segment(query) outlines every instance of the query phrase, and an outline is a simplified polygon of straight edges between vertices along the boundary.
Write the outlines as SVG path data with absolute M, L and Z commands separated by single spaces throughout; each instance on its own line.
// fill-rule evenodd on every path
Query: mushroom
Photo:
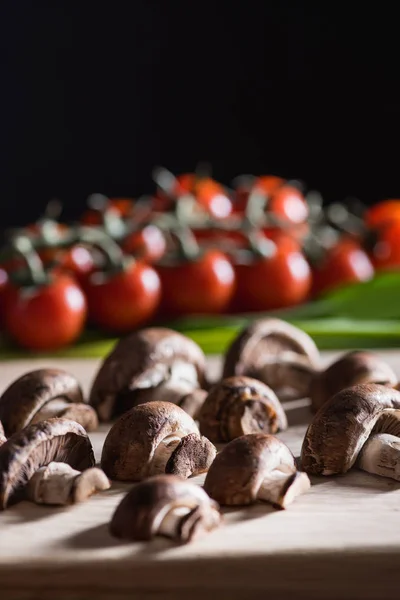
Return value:
M 333 363 L 326 369 L 318 373 L 316 373 L 310 387 L 310 396 L 312 403 L 312 409 L 316 411 L 335 394 L 344 389 L 357 384 L 368 383 L 375 383 L 392 387 L 396 385 L 398 380 L 394 372 L 389 365 L 382 360 L 376 355 L 367 351 L 351 351 L 346 353 Z
M 257 433 L 239 437 L 229 443 L 217 456 L 210 468 L 206 477 L 204 488 L 208 495 L 222 505 L 248 505 L 260 500 L 271 503 L 276 507 L 284 509 L 293 501 L 295 497 L 307 491 L 310 486 L 310 480 L 306 474 L 297 470 L 293 455 L 285 444 L 273 435 Z
M 62 369 L 51 369 L 38 369 L 25 374 L 13 382 L 3 393 L 0 398 L 0 419 L 3 424 L 6 436 L 10 436 L 31 424 L 54 417 L 61 417 L 75 421 L 82 425 L 87 431 L 92 431 L 98 427 L 97 415 L 93 408 L 84 403 L 82 391 L 76 378 Z
M 72 468 L 69 464 L 60 462 L 50 462 L 49 464 L 38 469 L 32 476 L 27 485 L 26 492 L 28 499 L 40 504 L 61 505 L 73 504 L 84 501 L 96 492 L 106 490 L 110 488 L 110 482 L 102 470 L 95 467 L 89 468 L 81 472 Z
M 171 403 L 155 401 L 136 406 L 119 418 L 111 428 L 104 443 L 101 460 L 101 466 L 109 478 L 124 481 L 138 481 L 153 475 L 167 473 L 186 478 L 207 471 L 216 454 L 216 449 L 207 438 L 201 436 L 197 426 L 191 417 L 181 408 Z
M 84 428 L 76 422 L 67 419 L 53 418 L 48 420 L 33 424 L 14 434 L 0 447 L 0 509 L 4 509 L 9 505 L 25 498 L 26 492 L 26 485 L 33 475 L 42 467 L 52 462 L 59 462 L 66 463 L 79 472 L 94 466 L 94 455 L 91 443 Z
M 122 500 L 115 511 L 110 524 L 110 531 L 113 536 L 129 540 L 146 541 L 158 535 L 165 536 L 181 543 L 187 543 L 211 531 L 219 526 L 221 519 L 218 504 L 210 498 L 200 486 L 172 475 L 159 475 L 150 478 L 134 486 Z
M 178 403 L 181 398 L 195 389 L 206 385 L 205 374 L 206 360 L 203 352 L 195 342 L 180 333 L 164 328 L 148 328 L 133 333 L 119 341 L 110 354 L 106 357 L 97 374 L 90 393 L 90 404 L 97 410 L 100 420 L 106 422 L 124 413 L 134 406 L 149 401 L 160 400 Z
M 228 442 L 242 435 L 261 432 L 274 433 L 287 428 L 287 421 L 285 413 L 276 395 L 269 387 L 257 380 L 247 377 L 234 376 L 223 380 L 212 387 L 200 410 L 198 417 L 201 433 L 207 437 L 213 442 Z
M 308 396 L 309 387 L 319 362 L 319 352 L 313 341 L 306 333 L 286 322 L 275 318 L 267 318 L 254 321 L 240 332 L 227 351 L 225 358 L 223 370 L 223 378 L 235 375 L 241 376 L 246 375 L 260 380 L 274 390 L 280 400 L 296 399 Z
M 315 415 L 307 430 L 302 447 L 301 456 L 302 466 L 307 473 L 315 475 L 329 475 L 344 474 L 355 465 L 364 470 L 374 474 L 400 480 L 400 392 L 391 388 L 376 384 L 360 384 L 341 391 L 325 403 Z

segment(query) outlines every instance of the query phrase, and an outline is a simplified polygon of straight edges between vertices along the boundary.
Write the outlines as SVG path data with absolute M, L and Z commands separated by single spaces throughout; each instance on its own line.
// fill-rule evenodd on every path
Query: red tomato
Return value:
M 106 209 L 114 212 L 118 217 L 126 218 L 130 216 L 133 208 L 133 200 L 128 198 L 114 198 L 109 200 Z M 91 225 L 101 225 L 103 221 L 102 211 L 89 208 L 82 215 L 80 220 L 82 224 L 90 226 Z
M 313 293 L 318 294 L 332 290 L 342 285 L 357 282 L 369 280 L 374 276 L 374 268 L 367 254 L 358 242 L 349 238 L 344 238 L 328 251 L 325 257 L 319 265 L 314 268 L 313 273 Z
M 301 303 L 307 299 L 311 288 L 311 270 L 298 243 L 288 235 L 281 233 L 275 242 L 275 251 L 268 257 L 254 255 L 249 261 L 235 265 L 237 284 L 233 305 L 235 310 L 250 311 L 261 311 L 277 309 Z
M 201 206 L 215 218 L 220 219 L 228 217 L 232 212 L 232 202 L 225 192 L 224 187 L 209 177 L 205 179 L 201 179 L 197 182 L 196 182 L 194 190 L 197 200 Z
M 233 267 L 227 257 L 222 253 L 216 250 L 209 250 L 194 260 L 186 260 L 170 264 L 158 265 L 157 270 L 161 279 L 163 294 L 161 307 L 164 313 L 171 315 L 206 314 L 222 312 L 228 305 L 234 290 L 235 279 Z
M 285 221 L 294 225 L 298 225 L 306 222 L 309 215 L 309 209 L 306 201 L 302 193 L 296 188 L 287 184 L 276 189 L 271 195 L 268 203 L 267 210 Z
M 56 274 L 48 284 L 32 288 L 18 288 L 12 285 L 7 294 L 5 313 L 6 330 L 19 345 L 32 350 L 55 350 L 72 343 L 78 338 L 82 331 L 85 322 L 86 312 L 86 302 L 85 297 L 81 289 L 70 276 Z
M 390 200 L 385 200 L 378 203 L 367 210 L 364 216 L 364 221 L 368 228 L 373 228 L 388 224 L 394 221 L 400 222 L 400 199 L 388 199 Z
M 376 237 L 377 241 L 374 243 L 369 255 L 374 266 L 378 270 L 385 270 L 397 268 L 400 268 L 400 220 L 392 222 L 386 226 L 381 226 L 376 232 Z
M 139 262 L 132 261 L 122 270 L 115 274 L 108 274 L 101 271 L 97 271 L 90 275 L 85 285 L 85 291 L 87 295 L 89 314 L 91 321 L 106 330 L 123 333 L 130 331 L 148 321 L 155 313 L 159 305 L 161 294 L 160 281 L 156 271 L 149 265 Z
M 285 180 L 279 177 L 272 175 L 257 177 L 253 184 L 244 186 L 242 185 L 237 188 L 235 193 L 234 210 L 235 212 L 244 213 L 246 210 L 249 194 L 254 184 L 257 188 L 261 190 L 268 196 L 269 196 L 277 189 L 285 183 Z
M 160 229 L 156 226 L 150 224 L 145 226 L 139 231 L 134 232 L 128 235 L 121 244 L 121 246 L 125 253 L 138 257 L 146 261 L 151 262 L 159 260 L 164 254 L 166 250 L 166 240 L 164 235 Z

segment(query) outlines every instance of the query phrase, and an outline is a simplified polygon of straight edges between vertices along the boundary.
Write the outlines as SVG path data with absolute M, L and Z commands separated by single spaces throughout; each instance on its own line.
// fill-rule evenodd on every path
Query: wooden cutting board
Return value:
M 110 490 L 92 498 L 86 503 L 67 508 L 47 508 L 24 502 L 0 514 L 0 600 L 104 599 L 141 598 L 148 600 L 211 599 L 225 600 L 269 598 L 331 600 L 361 598 L 367 600 L 400 597 L 400 483 L 355 471 L 342 477 L 313 479 L 310 492 L 300 497 L 285 511 L 277 511 L 265 504 L 242 509 L 224 510 L 224 526 L 204 539 L 180 548 L 167 540 L 158 539 L 150 543 L 123 543 L 111 537 L 107 525 L 117 505 L 130 486 L 115 483 Z M 87 390 L 98 363 L 94 360 L 63 360 L 9 362 L 0 364 L 0 385 L 1 391 L 14 378 L 33 368 L 56 365 L 74 372 Z M 280 436 L 298 456 L 310 412 L 305 400 L 286 404 L 290 428 Z M 98 458 L 107 429 L 103 427 L 91 436 Z M 400 373 L 400 353 L 391 351 L 382 354 Z M 210 368 L 218 374 L 219 359 L 211 359 Z M 329 362 L 335 354 L 325 352 L 324 361 Z M 195 478 L 200 485 L 204 478 Z

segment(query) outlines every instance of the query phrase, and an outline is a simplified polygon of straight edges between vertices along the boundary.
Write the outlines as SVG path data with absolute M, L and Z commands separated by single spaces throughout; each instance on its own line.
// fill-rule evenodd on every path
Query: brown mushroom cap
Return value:
M 75 469 L 81 471 L 93 466 L 95 462 L 92 445 L 83 427 L 76 422 L 65 419 L 54 418 L 29 426 L 11 436 L 0 448 L 0 509 L 4 509 L 11 503 L 18 501 L 22 496 L 23 488 L 37 469 L 51 462 L 65 462 Z
M 287 446 L 274 436 L 260 433 L 247 435 L 237 438 L 229 443 L 216 457 L 207 474 L 204 486 L 206 492 L 221 505 L 247 505 L 255 502 L 266 475 L 275 469 L 282 468 L 289 474 L 296 473 L 295 459 Z
M 6 436 L 10 436 L 33 422 L 37 419 L 37 415 L 52 402 L 59 400 L 75 405 L 75 409 L 79 406 L 87 407 L 85 413 L 85 422 L 80 424 L 84 426 L 88 421 L 87 416 L 90 411 L 91 417 L 89 424 L 95 424 L 97 420 L 91 408 L 87 405 L 82 404 L 84 401 L 82 391 L 78 382 L 74 376 L 63 370 L 53 369 L 40 369 L 29 372 L 17 379 L 5 390 L 0 398 L 0 419 L 3 424 Z M 74 420 L 78 420 L 80 415 L 76 414 Z M 64 413 L 65 407 L 60 410 L 60 414 Z
M 400 391 L 376 384 L 360 384 L 341 391 L 326 402 L 315 415 L 307 430 L 302 447 L 301 456 L 302 466 L 307 473 L 317 475 L 332 475 L 346 473 L 354 464 L 362 448 L 374 429 L 390 433 L 390 421 L 386 417 L 391 414 L 389 409 L 400 409 Z
M 241 376 L 245 375 L 259 379 L 272 388 L 281 400 L 298 398 L 307 396 L 309 387 L 313 374 L 319 363 L 319 352 L 313 340 L 303 331 L 284 321 L 272 317 L 254 321 L 242 330 L 229 347 L 225 356 L 223 371 L 223 379 L 235 375 Z
M 316 374 L 310 386 L 310 395 L 313 410 L 317 410 L 334 395 L 345 388 L 358 384 L 367 383 L 374 383 L 394 387 L 397 383 L 398 379 L 391 367 L 376 355 L 367 351 L 350 351 L 331 364 L 327 369 Z
M 193 433 L 199 436 L 199 430 L 192 418 L 181 408 L 171 403 L 155 401 L 137 406 L 121 416 L 114 424 L 108 434 L 104 443 L 101 460 L 102 467 L 109 478 L 124 481 L 138 481 L 152 474 L 152 461 L 160 444 L 164 444 L 168 440 L 175 442 L 173 450 L 183 437 Z
M 223 380 L 212 387 L 200 410 L 198 417 L 201 433 L 214 442 L 228 442 L 235 438 L 246 434 L 259 432 L 274 433 L 287 428 L 287 420 L 284 410 L 275 394 L 269 387 L 257 380 L 247 377 L 234 376 Z
M 219 526 L 220 516 L 217 503 L 211 499 L 201 487 L 172 475 L 159 475 L 148 479 L 134 486 L 122 500 L 115 511 L 110 524 L 110 532 L 117 537 L 132 540 L 149 540 L 154 536 L 163 532 L 161 526 L 164 518 L 175 509 L 185 509 L 189 511 L 178 520 L 169 537 L 181 542 L 188 542 L 198 535 Z
M 171 370 L 176 362 L 194 366 L 197 373 L 198 385 L 202 388 L 205 384 L 205 372 L 206 362 L 204 354 L 198 345 L 194 341 L 179 333 L 165 328 L 148 328 L 133 333 L 120 340 L 104 361 L 99 370 L 93 383 L 90 395 L 90 403 L 97 411 L 101 421 L 108 421 L 128 410 L 137 403 L 137 395 L 145 393 L 149 388 L 158 386 L 169 377 Z

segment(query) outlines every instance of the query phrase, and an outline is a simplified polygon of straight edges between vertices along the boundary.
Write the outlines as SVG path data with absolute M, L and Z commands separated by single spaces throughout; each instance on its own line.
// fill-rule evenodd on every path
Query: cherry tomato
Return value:
M 19 345 L 32 350 L 54 350 L 73 343 L 81 333 L 85 322 L 86 312 L 86 301 L 82 290 L 72 278 L 64 274 L 55 274 L 48 284 L 30 288 L 18 288 L 11 284 L 8 292 L 5 313 L 5 323 L 7 332 Z
M 158 265 L 157 270 L 161 279 L 163 294 L 161 308 L 164 313 L 170 315 L 205 314 L 222 312 L 228 305 L 234 290 L 235 278 L 233 267 L 227 257 L 218 250 L 208 250 L 191 261 L 187 259 L 170 264 Z
M 284 184 L 285 180 L 279 177 L 272 175 L 260 176 L 250 185 L 239 185 L 235 191 L 234 212 L 244 213 L 246 210 L 249 194 L 254 184 L 260 189 L 269 197 L 278 188 Z
M 113 198 L 109 200 L 107 206 L 107 210 L 113 211 L 118 217 L 126 218 L 130 216 L 132 211 L 133 205 L 133 200 L 128 198 Z M 90 226 L 91 225 L 102 225 L 102 213 L 101 211 L 89 208 L 82 215 L 80 220 L 82 224 Z
M 145 226 L 139 231 L 134 232 L 128 235 L 121 244 L 121 246 L 125 253 L 138 257 L 146 261 L 151 262 L 159 260 L 164 254 L 166 250 L 166 240 L 164 235 L 160 229 L 156 226 L 150 224 Z
M 301 303 L 307 299 L 311 288 L 311 269 L 297 241 L 282 232 L 271 248 L 271 256 L 265 256 L 250 255 L 249 260 L 235 264 L 235 268 L 237 283 L 233 304 L 234 310 L 251 311 L 261 311 L 277 309 Z
M 400 268 L 400 220 L 380 227 L 373 232 L 373 237 L 376 238 L 369 253 L 372 262 L 376 270 L 386 270 Z
M 364 221 L 368 228 L 373 228 L 388 224 L 394 221 L 400 221 L 400 199 L 388 199 L 378 203 L 367 210 L 364 216 Z
M 89 276 L 84 288 L 87 296 L 89 313 L 91 321 L 106 330 L 123 333 L 130 331 L 148 321 L 155 313 L 159 305 L 161 294 L 160 281 L 156 271 L 146 263 L 131 261 L 125 268 L 114 274 L 108 274 L 101 271 L 96 271 Z
M 334 289 L 345 284 L 369 280 L 374 276 L 374 268 L 367 254 L 356 240 L 346 237 L 341 240 L 328 251 L 321 263 L 314 268 L 313 273 L 313 293 L 317 295 Z
M 200 205 L 212 216 L 217 219 L 222 219 L 228 217 L 232 212 L 232 201 L 227 195 L 222 185 L 210 178 L 201 179 L 195 183 L 194 190 L 196 198 Z
M 283 185 L 275 190 L 270 197 L 267 209 L 276 216 L 294 225 L 305 223 L 309 215 L 309 211 L 307 203 L 302 193 L 295 187 L 288 185 Z

